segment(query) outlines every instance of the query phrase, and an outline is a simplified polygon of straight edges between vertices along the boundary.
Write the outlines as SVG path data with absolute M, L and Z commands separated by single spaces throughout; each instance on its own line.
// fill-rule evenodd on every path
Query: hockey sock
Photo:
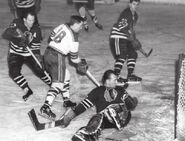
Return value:
M 118 59 L 117 59 L 114 66 L 114 70 L 116 75 L 120 75 L 121 69 L 122 71 L 122 67 L 125 61 L 125 59 L 120 58 Z

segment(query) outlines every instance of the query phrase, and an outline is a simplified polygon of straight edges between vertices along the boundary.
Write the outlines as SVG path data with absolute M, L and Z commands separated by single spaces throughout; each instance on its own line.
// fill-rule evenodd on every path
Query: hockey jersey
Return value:
M 129 7 L 127 8 L 121 12 L 121 13 L 117 21 L 113 26 L 110 34 L 110 38 L 119 38 L 128 39 L 130 35 L 130 30 L 132 30 L 136 23 L 138 19 L 138 14 L 135 12 L 133 15 L 132 13 Z
M 16 6 L 19 8 L 28 8 L 33 6 L 34 4 L 35 6 L 35 0 L 15 0 Z
M 9 43 L 10 51 L 8 52 L 18 54 L 24 56 L 31 56 L 31 55 L 25 48 L 25 47 L 20 44 L 20 39 L 18 38 L 14 38 L 14 35 L 17 28 L 19 29 L 25 34 L 29 35 L 30 40 L 28 45 L 30 49 L 31 49 L 33 53 L 40 54 L 40 48 L 42 37 L 40 27 L 36 25 L 32 25 L 34 26 L 29 30 L 27 28 L 24 24 L 23 20 L 19 19 L 15 19 L 5 31 L 4 34 L 9 41 L 10 41 Z
M 76 107 L 74 111 L 77 115 L 82 113 L 83 112 L 87 109 L 94 106 L 96 107 L 96 112 L 98 113 L 104 110 L 104 109 L 112 104 L 117 104 L 124 103 L 125 98 L 128 97 L 128 93 L 126 92 L 124 88 L 120 87 L 117 86 L 115 89 L 109 89 L 104 86 L 100 86 L 92 90 L 84 100 L 80 102 L 80 104 Z
M 66 55 L 70 54 L 71 59 L 77 59 L 78 57 L 79 42 L 78 41 L 78 34 L 73 32 L 70 27 L 66 24 L 62 24 L 58 26 L 51 32 L 49 39 L 49 46 L 60 53 L 64 55 Z

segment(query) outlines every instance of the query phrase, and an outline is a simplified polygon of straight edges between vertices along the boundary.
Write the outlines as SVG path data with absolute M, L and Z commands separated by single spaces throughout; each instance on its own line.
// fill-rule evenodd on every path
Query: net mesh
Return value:
M 185 54 L 180 54 L 178 62 L 179 66 L 177 72 L 178 70 L 178 80 L 177 84 L 178 89 L 177 94 L 178 98 L 177 99 L 177 122 L 176 127 L 177 137 L 179 141 L 185 141 Z

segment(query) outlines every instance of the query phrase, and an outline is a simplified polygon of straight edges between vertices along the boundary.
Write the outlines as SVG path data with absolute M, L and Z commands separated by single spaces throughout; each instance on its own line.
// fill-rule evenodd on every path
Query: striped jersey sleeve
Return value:
M 97 99 L 98 97 L 97 98 L 98 93 L 97 92 L 97 88 L 93 89 L 88 95 L 87 98 L 86 98 L 79 103 L 74 110 L 74 112 L 78 115 L 82 113 L 88 109 L 94 106 L 96 106 Z
M 29 56 L 31 55 L 25 47 L 20 43 L 21 41 L 21 39 L 17 38 L 16 39 L 13 35 L 14 30 L 19 29 L 23 32 L 24 35 L 29 35 L 28 37 L 28 41 L 29 41 L 27 45 L 34 53 L 36 53 L 40 54 L 40 49 L 42 37 L 40 28 L 37 26 L 32 27 L 29 31 L 20 19 L 17 19 L 13 21 L 7 29 L 8 30 L 5 30 L 10 37 L 9 38 L 10 53 L 18 54 L 24 56 Z M 14 25 L 13 29 L 12 26 L 12 25 Z
M 136 22 L 138 18 L 137 12 L 136 14 L 136 11 L 134 15 L 133 15 L 130 9 L 131 8 L 126 8 L 126 9 L 122 11 L 117 21 L 113 26 L 110 34 L 110 38 L 119 38 L 128 39 L 130 35 L 130 30 L 133 29 L 133 25 L 134 27 Z

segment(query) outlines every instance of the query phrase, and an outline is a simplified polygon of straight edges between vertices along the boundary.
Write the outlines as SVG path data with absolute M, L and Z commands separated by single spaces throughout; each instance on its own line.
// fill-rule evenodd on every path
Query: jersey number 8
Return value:
M 57 43 L 61 42 L 61 40 L 65 37 L 66 33 L 65 31 L 62 31 L 54 37 L 53 41 L 55 41 Z

